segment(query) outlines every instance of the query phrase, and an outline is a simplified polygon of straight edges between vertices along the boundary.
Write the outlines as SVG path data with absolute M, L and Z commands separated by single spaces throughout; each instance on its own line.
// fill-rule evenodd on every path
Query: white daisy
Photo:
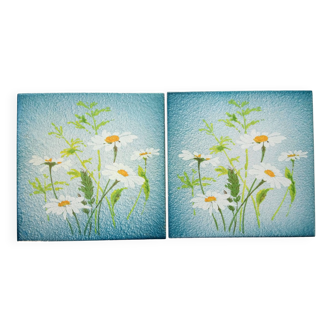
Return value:
M 279 156 L 278 160 L 281 161 L 287 161 L 292 160 L 294 161 L 301 158 L 307 158 L 307 153 L 309 152 L 302 152 L 302 150 L 298 150 L 300 151 L 294 151 L 294 153 L 290 151 L 286 152 L 284 152 Z
M 133 155 L 131 156 L 131 160 L 144 159 L 148 158 L 152 158 L 153 155 L 159 155 L 158 150 L 159 152 L 159 149 L 155 149 L 151 148 L 150 149 L 135 151 Z
M 137 176 L 131 168 L 122 164 L 121 164 L 114 163 L 114 164 L 105 166 L 107 169 L 102 172 L 103 175 L 108 177 L 112 180 L 116 180 L 121 182 L 123 183 L 125 187 L 130 187 L 134 188 L 135 184 L 140 185 L 141 185 L 145 182 L 144 178 Z
M 34 155 L 30 161 L 29 162 L 36 166 L 38 166 L 43 165 L 43 166 L 40 170 L 41 172 L 50 166 L 52 166 L 52 170 L 56 172 L 57 171 L 62 168 L 66 170 L 68 170 L 71 165 L 72 165 L 70 160 L 62 161 L 64 160 L 63 158 L 59 158 L 57 159 L 46 156 L 43 158 Z
M 267 164 L 263 163 L 259 164 L 261 165 L 256 165 L 252 167 L 255 169 L 249 170 L 249 174 L 255 175 L 255 177 L 259 180 L 263 180 L 269 183 L 273 189 L 275 187 L 279 189 L 281 188 L 281 184 L 286 187 L 288 187 L 291 183 L 291 181 L 282 175 L 282 173 L 275 167 L 268 163 Z
M 279 133 L 274 133 L 270 134 L 266 133 L 267 132 L 261 134 L 259 133 L 254 129 L 255 130 L 252 130 L 250 134 L 245 134 L 241 136 L 240 135 L 240 140 L 237 141 L 237 144 L 241 145 L 242 150 L 243 149 L 247 149 L 251 147 L 256 151 L 260 150 L 264 144 L 267 149 L 270 145 L 273 146 L 277 143 L 281 143 L 286 137 L 282 136 L 281 137 Z
M 195 160 L 188 165 L 191 166 L 197 162 L 198 161 L 202 162 L 201 163 L 201 166 L 204 167 L 209 164 L 213 164 L 211 165 L 216 166 L 219 164 L 219 160 L 218 157 L 213 158 L 211 155 L 206 155 L 200 154 L 196 152 L 192 153 L 187 150 L 183 150 L 181 155 L 180 153 L 179 156 L 179 157 L 186 161 L 189 160 Z
M 105 151 L 112 151 L 115 146 L 117 147 L 126 146 L 128 142 L 129 143 L 133 142 L 133 140 L 138 138 L 137 136 L 133 135 L 132 136 L 130 132 L 125 132 L 121 134 L 117 133 L 117 132 L 112 134 L 108 132 L 105 130 L 103 130 L 102 135 L 97 135 L 91 138 L 92 142 L 87 143 L 92 146 L 94 150 L 98 150 L 102 148 L 103 147 L 105 147 Z
M 228 206 L 230 205 L 235 206 L 235 202 L 229 202 L 227 199 L 231 196 L 228 194 L 221 194 L 217 192 L 214 192 L 208 191 L 204 194 L 198 194 L 197 196 L 190 201 L 194 203 L 192 206 L 194 208 L 201 208 L 204 210 L 209 210 L 210 215 L 212 215 L 213 209 L 218 212 L 218 207 L 222 210 L 223 210 Z
M 75 198 L 70 196 L 66 196 L 61 195 L 58 199 L 51 199 L 49 204 L 48 202 L 45 206 L 43 207 L 47 209 L 46 214 L 53 213 L 59 215 L 63 214 L 65 220 L 67 216 L 67 212 L 70 216 L 72 216 L 74 212 L 78 214 L 80 209 L 86 208 L 88 209 L 92 208 L 87 205 L 84 205 L 81 203 L 84 199 L 84 197 L 79 197 Z

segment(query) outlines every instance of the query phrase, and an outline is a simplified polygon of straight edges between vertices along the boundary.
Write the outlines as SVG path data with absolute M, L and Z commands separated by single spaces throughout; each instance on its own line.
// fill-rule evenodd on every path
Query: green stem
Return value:
M 74 234 L 72 226 L 67 217 L 66 220 L 70 228 L 72 236 Z
M 212 212 L 212 216 L 214 220 L 217 230 L 219 230 L 218 224 L 215 217 L 213 213 Z
M 272 219 L 270 220 L 274 220 L 275 216 L 276 216 L 280 209 L 283 204 L 288 192 L 289 188 L 287 188 L 286 192 L 281 202 L 281 203 L 276 211 L 272 217 Z
M 98 155 L 98 178 L 97 187 L 96 200 L 96 204 L 98 203 L 99 195 L 100 180 L 101 174 L 100 176 L 101 164 L 101 159 L 100 152 L 99 150 L 97 151 Z M 97 233 L 97 229 L 99 229 L 99 220 L 98 215 L 96 210 L 95 215 L 95 233 Z
M 250 191 L 242 204 L 241 204 L 239 209 L 236 212 L 233 218 L 232 219 L 231 223 L 229 227 L 229 231 L 231 230 L 231 226 L 233 225 L 234 220 L 242 206 L 246 203 L 248 199 L 253 193 L 255 191 L 264 183 L 266 182 L 263 179 L 251 192 Z
M 58 199 L 57 195 L 56 194 L 53 182 L 51 169 L 52 167 L 53 166 L 49 165 L 50 180 L 51 180 L 52 187 L 55 198 Z
M 224 229 L 225 233 L 226 231 L 226 225 L 224 217 L 221 209 L 220 208 L 219 206 L 218 209 L 222 218 Z
M 288 187 L 284 196 L 278 208 L 272 217 L 271 220 L 274 220 L 275 217 L 279 211 L 284 202 L 286 197 L 289 190 L 289 187 Z M 294 170 L 295 162 L 294 160 L 290 160 L 292 161 L 292 177 L 293 175 Z M 288 211 L 288 212 L 286 216 L 288 216 L 290 209 L 290 208 L 292 204 L 291 203 Z
M 113 147 L 114 153 L 114 158 L 113 163 L 115 163 L 117 155 L 117 151 L 118 149 L 116 145 L 116 143 L 114 143 L 114 149 Z
M 97 185 L 97 186 L 102 193 L 103 193 L 103 190 L 98 182 L 93 175 L 93 173 L 89 171 L 85 164 L 84 164 L 82 160 L 77 153 L 76 151 L 74 154 L 80 162 L 82 166 L 87 172 L 89 175 Z M 106 196 L 106 200 L 108 204 L 109 209 L 111 212 L 111 207 L 109 199 Z M 62 135 L 62 139 L 70 146 L 70 142 Z
M 87 227 L 89 224 L 92 216 L 98 207 L 101 203 L 104 198 L 117 183 L 119 183 L 119 181 L 115 180 L 111 187 L 106 192 L 106 189 L 104 191 L 104 193 L 100 200 L 96 206 L 88 220 L 84 231 L 84 236 L 86 233 Z M 108 185 L 110 181 L 110 179 L 107 183 L 106 187 L 105 188 L 107 188 Z
M 199 160 L 198 163 L 198 172 L 200 185 L 202 193 L 205 195 L 205 194 L 202 183 L 200 171 L 200 166 L 201 162 Z
M 192 187 L 192 199 L 194 196 L 194 187 Z M 193 214 L 196 215 L 195 209 L 193 209 Z M 194 202 L 191 204 L 194 205 Z
M 143 187 L 142 185 L 141 188 L 139 192 L 138 196 L 130 212 L 127 217 L 127 220 L 129 220 L 130 216 L 135 208 L 141 194 Z
M 81 236 L 82 232 L 81 234 L 81 229 L 79 221 L 75 212 L 73 212 L 74 217 L 75 217 L 78 228 L 79 233 Z

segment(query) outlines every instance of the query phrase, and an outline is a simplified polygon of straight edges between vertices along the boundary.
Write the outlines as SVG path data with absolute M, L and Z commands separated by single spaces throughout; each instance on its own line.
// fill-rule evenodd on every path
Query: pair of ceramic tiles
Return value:
M 164 94 L 19 94 L 18 102 L 18 240 L 31 241 L 138 239 L 166 238 L 165 155 L 165 125 Z M 169 237 L 214 237 L 315 236 L 313 118 L 312 92 L 307 91 L 279 91 L 275 92 L 217 92 L 171 93 L 167 94 L 168 152 L 168 205 Z

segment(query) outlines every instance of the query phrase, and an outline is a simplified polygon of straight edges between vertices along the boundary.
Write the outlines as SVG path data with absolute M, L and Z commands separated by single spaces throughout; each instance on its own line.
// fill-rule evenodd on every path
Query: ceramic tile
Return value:
M 280 91 L 276 92 L 220 92 L 168 93 L 168 134 L 169 236 L 173 238 L 186 237 L 232 237 L 315 236 L 313 116 L 312 93 L 308 91 Z
M 18 240 L 31 241 L 142 239 L 165 238 L 166 229 L 165 223 L 164 110 L 164 94 L 19 94 L 18 102 Z

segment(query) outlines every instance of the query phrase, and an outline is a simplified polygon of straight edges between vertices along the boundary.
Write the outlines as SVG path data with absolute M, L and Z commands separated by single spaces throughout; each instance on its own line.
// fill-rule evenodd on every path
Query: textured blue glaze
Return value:
M 20 94 L 18 98 L 18 165 L 18 240 L 89 240 L 128 239 L 165 238 L 166 231 L 165 218 L 165 173 L 164 112 L 164 94 Z M 100 130 L 105 129 L 111 132 L 124 132 L 128 131 L 139 137 L 125 147 L 119 149 L 116 162 L 125 164 L 136 171 L 139 164 L 144 167 L 144 162 L 130 159 L 133 152 L 140 149 L 150 148 L 159 149 L 160 155 L 148 160 L 147 173 L 150 185 L 150 197 L 146 205 L 144 214 L 140 215 L 145 201 L 143 193 L 128 222 L 127 216 L 133 205 L 140 190 L 139 186 L 123 191 L 121 198 L 115 206 L 116 217 L 116 228 L 113 227 L 111 217 L 106 202 L 102 206 L 100 221 L 100 237 L 92 231 L 91 237 L 78 235 L 74 218 L 70 219 L 76 234 L 71 235 L 68 225 L 62 216 L 51 214 L 48 222 L 44 207 L 43 195 L 29 195 L 33 190 L 28 181 L 34 181 L 35 177 L 41 178 L 40 166 L 34 166 L 28 162 L 33 155 L 60 157 L 60 151 L 68 147 L 65 142 L 47 134 L 53 130 L 51 122 L 63 127 L 65 136 L 69 138 L 81 138 L 86 145 L 93 135 L 66 123 L 75 120 L 74 114 L 85 114 L 85 109 L 76 105 L 79 100 L 87 103 L 98 102 L 97 108 L 111 107 L 112 112 L 101 115 L 99 119 L 115 119 Z M 71 180 L 64 169 L 53 173 L 54 181 L 66 181 L 71 185 L 58 194 L 66 194 L 77 197 L 80 179 Z M 80 155 L 84 160 L 93 157 L 93 165 L 87 164 L 90 170 L 97 170 L 97 152 L 88 145 Z M 113 151 L 107 152 L 101 149 L 102 171 L 106 164 L 112 164 L 113 156 Z M 79 170 L 83 167 L 74 156 L 69 156 L 74 168 Z M 81 228 L 85 225 L 86 215 L 81 212 L 77 215 L 81 221 Z M 108 180 L 102 176 L 102 188 Z M 48 192 L 47 199 L 53 198 L 52 192 Z
M 265 119 L 251 128 L 249 132 L 254 128 L 260 132 L 278 132 L 288 139 L 267 149 L 264 162 L 273 164 L 283 173 L 286 166 L 291 169 L 291 162 L 279 162 L 278 158 L 282 152 L 292 150 L 308 151 L 308 157 L 296 161 L 294 175 L 297 193 L 296 198 L 287 218 L 286 216 L 290 201 L 289 194 L 274 221 L 270 220 L 283 198 L 286 188 L 271 190 L 260 208 L 261 227 L 258 228 L 254 209 L 252 203 L 248 203 L 246 212 L 245 235 L 240 234 L 237 230 L 235 236 L 315 236 L 314 163 L 313 126 L 313 116 L 312 93 L 308 91 L 293 91 L 265 92 L 224 92 L 168 93 L 168 148 L 169 218 L 169 237 L 218 237 L 233 236 L 231 232 L 224 232 L 221 228 L 217 231 L 212 218 L 207 211 L 197 208 L 195 217 L 190 201 L 192 193 L 187 189 L 178 190 L 182 183 L 177 177 L 178 174 L 183 175 L 183 171 L 192 172 L 188 162 L 178 157 L 182 150 L 196 151 L 205 154 L 209 154 L 209 148 L 216 144 L 214 138 L 198 130 L 204 127 L 202 119 L 214 124 L 214 130 L 217 136 L 230 136 L 235 142 L 239 137 L 235 130 L 227 127 L 217 119 L 226 119 L 226 112 L 234 112 L 236 108 L 228 104 L 228 100 L 250 101 L 249 108 L 260 106 L 263 111 L 259 113 L 253 113 L 249 115 L 249 119 Z M 237 144 L 229 153 L 230 157 L 240 156 L 240 167 L 244 167 L 245 153 Z M 261 153 L 249 149 L 249 170 L 260 161 Z M 220 192 L 226 183 L 226 176 L 218 177 L 217 182 L 206 188 Z M 210 165 L 202 169 L 202 176 L 209 176 L 217 178 L 214 167 Z M 229 165 L 224 154 L 218 153 L 220 164 L 226 167 Z M 227 210 L 225 215 L 228 226 L 231 219 L 231 212 Z M 252 183 L 254 176 L 248 175 L 248 183 Z M 222 223 L 220 216 L 216 214 L 220 227 Z M 199 187 L 195 187 L 195 194 L 199 193 Z

